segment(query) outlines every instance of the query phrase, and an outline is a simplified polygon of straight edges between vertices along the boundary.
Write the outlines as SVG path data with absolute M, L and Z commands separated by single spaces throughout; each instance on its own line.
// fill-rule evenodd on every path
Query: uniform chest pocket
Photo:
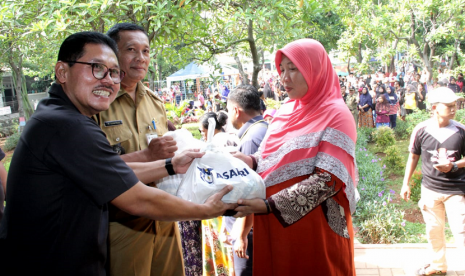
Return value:
M 104 131 L 107 136 L 107 138 L 110 143 L 110 145 L 113 145 L 121 143 L 130 139 L 133 135 L 129 128 L 128 128 L 123 125 L 117 125 L 119 126 L 114 126 L 104 127 L 103 131 Z

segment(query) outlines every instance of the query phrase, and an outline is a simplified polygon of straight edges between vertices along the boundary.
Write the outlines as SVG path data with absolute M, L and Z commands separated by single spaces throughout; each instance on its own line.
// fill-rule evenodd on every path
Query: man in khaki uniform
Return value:
M 142 81 L 147 73 L 150 59 L 150 47 L 147 34 L 140 26 L 128 23 L 121 23 L 112 27 L 107 34 L 118 44 L 119 51 L 118 56 L 121 68 L 126 74 L 121 83 L 121 89 L 109 109 L 99 114 L 97 119 L 101 128 L 105 133 L 114 150 L 121 153 L 121 158 L 127 162 L 145 162 L 169 158 L 174 156 L 174 151 L 178 150 L 175 142 L 170 137 L 156 138 L 155 134 L 161 136 L 168 131 L 166 113 L 163 101 L 154 93 L 143 85 Z M 109 229 L 110 249 L 110 275 L 132 276 L 169 275 L 184 275 L 183 261 L 180 240 L 179 230 L 175 222 L 161 222 L 139 217 L 132 216 L 114 207 L 110 211 L 110 225 Z
M 358 103 L 357 95 L 355 93 L 355 89 L 354 87 L 350 87 L 349 92 L 345 100 L 346 104 L 351 112 L 352 114 L 356 125 L 358 125 L 358 111 L 357 107 Z

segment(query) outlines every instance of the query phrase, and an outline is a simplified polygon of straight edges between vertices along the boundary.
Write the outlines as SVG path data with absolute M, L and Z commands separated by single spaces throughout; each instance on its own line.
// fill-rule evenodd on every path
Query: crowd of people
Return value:
M 128 23 L 119 23 L 111 28 L 106 35 L 95 32 L 79 32 L 66 38 L 60 48 L 55 69 L 56 80 L 49 91 L 50 96 L 39 103 L 37 110 L 28 121 L 11 162 L 6 189 L 6 208 L 0 223 L 0 268 L 3 275 L 202 275 L 240 275 L 308 275 L 310 269 L 326 275 L 355 275 L 351 215 L 355 209 L 355 126 L 340 96 L 337 77 L 324 48 L 319 42 L 308 39 L 295 41 L 277 52 L 276 62 L 282 85 L 288 98 L 278 111 L 263 110 L 258 90 L 250 85 L 234 88 L 227 97 L 227 115 L 237 132 L 238 150 L 233 156 L 242 160 L 262 177 L 267 188 L 266 198 L 242 199 L 235 203 L 224 203 L 220 199 L 234 188 L 229 185 L 200 204 L 185 201 L 155 188 L 155 183 L 161 179 L 185 173 L 194 159 L 205 154 L 194 149 L 174 154 L 178 147 L 172 137 L 163 136 L 169 129 L 163 100 L 143 84 L 150 60 L 148 36 L 142 27 Z M 234 246 L 235 256 L 228 261 L 218 259 L 221 250 L 216 233 L 221 223 L 234 234 L 230 241 Z M 175 222 L 200 221 L 205 244 L 199 251 L 192 230 L 198 233 L 199 224 L 191 223 L 180 230 Z M 285 94 L 277 90 L 272 81 L 265 81 L 262 94 L 276 99 Z M 215 113 L 205 113 L 216 118 L 220 130 L 223 120 Z M 28 265 L 17 265 L 27 259 Z M 328 97 L 334 100 L 324 105 Z M 223 215 L 234 215 L 234 219 Z
M 364 127 L 371 128 L 385 126 L 395 128 L 398 117 L 404 121 L 406 115 L 413 113 L 415 109 L 423 110 L 430 109 L 430 105 L 427 105 L 427 91 L 442 87 L 447 87 L 455 93 L 459 93 L 464 92 L 464 81 L 462 72 L 458 74 L 457 79 L 453 76 L 450 76 L 449 71 L 442 73 L 442 69 L 438 69 L 438 76 L 432 84 L 428 83 L 425 70 L 421 74 L 410 71 L 405 74 L 402 70 L 400 73 L 387 73 L 379 72 L 372 75 L 356 76 L 352 73 L 347 77 L 339 76 L 339 81 L 341 90 L 341 94 L 353 117 L 358 127 Z M 458 101 L 457 106 L 458 110 L 462 108 L 462 104 Z
M 147 33 L 141 27 L 131 23 L 118 23 L 105 34 L 81 31 L 66 38 L 60 48 L 55 69 L 56 80 L 49 91 L 50 96 L 39 103 L 37 110 L 28 121 L 14 154 L 8 174 L 8 183 L 1 177 L 2 186 L 6 191 L 6 208 L 0 223 L 0 275 L 131 275 L 138 276 L 161 275 L 257 275 L 355 275 L 353 214 L 358 200 L 355 154 L 356 122 L 365 126 L 394 126 L 398 111 L 423 108 L 427 87 L 417 80 L 403 82 L 401 77 L 370 81 L 349 76 L 348 80 L 339 79 L 322 44 L 312 39 L 301 39 L 288 44 L 276 53 L 275 61 L 279 77 L 273 76 L 261 80 L 262 92 L 250 85 L 242 85 L 212 96 L 220 101 L 227 100 L 223 110 L 201 94 L 197 95 L 202 107 L 208 110 L 200 120 L 199 130 L 205 140 L 210 118 L 216 120 L 215 136 L 226 146 L 234 145 L 239 148 L 233 155 L 259 174 L 266 187 L 266 198 L 240 199 L 235 203 L 224 203 L 221 199 L 234 188 L 228 185 L 201 204 L 189 202 L 156 188 L 157 181 L 186 173 L 194 159 L 204 156 L 197 148 L 175 154 L 178 145 L 172 137 L 163 135 L 173 129 L 166 120 L 165 100 L 141 83 L 147 74 L 150 58 L 150 46 Z M 402 193 L 406 200 L 409 196 L 409 180 L 420 155 L 426 158 L 425 143 L 437 150 L 432 156 L 441 159 L 444 152 L 436 140 L 448 138 L 445 161 L 425 170 L 431 200 L 422 205 L 425 218 L 431 204 L 454 198 L 445 208 L 452 213 L 454 231 L 463 239 L 463 216 L 464 198 L 464 145 L 465 127 L 451 120 L 457 98 L 449 88 L 442 96 L 433 97 L 431 108 L 440 124 L 433 120 L 415 129 L 410 147 L 411 153 Z M 440 275 L 446 269 L 444 244 L 437 242 L 433 245 L 440 252 L 439 261 L 423 268 L 418 275 Z M 263 109 L 264 97 L 284 101 L 279 110 Z M 234 135 L 225 132 L 227 118 L 237 131 Z M 445 229 L 443 225 L 431 227 L 430 237 Z M 442 189 L 441 183 L 454 178 L 453 185 Z M 434 134 L 440 127 L 448 127 L 446 134 Z M 432 220 L 442 210 L 436 210 L 427 217 Z M 422 166 L 431 165 L 429 156 Z

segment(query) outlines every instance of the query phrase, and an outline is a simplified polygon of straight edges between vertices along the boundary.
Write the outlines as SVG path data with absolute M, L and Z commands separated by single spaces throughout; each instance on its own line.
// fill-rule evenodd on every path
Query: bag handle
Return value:
M 208 127 L 207 138 L 207 143 L 211 143 L 214 135 L 214 133 L 216 126 L 216 122 L 214 118 L 208 118 L 208 123 L 209 123 Z

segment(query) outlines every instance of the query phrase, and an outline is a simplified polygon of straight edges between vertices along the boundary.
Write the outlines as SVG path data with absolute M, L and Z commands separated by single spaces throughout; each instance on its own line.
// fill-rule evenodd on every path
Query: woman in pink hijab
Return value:
M 354 235 L 351 216 L 355 209 L 357 199 L 355 157 L 356 129 L 354 119 L 342 99 L 340 91 L 338 77 L 323 46 L 317 41 L 309 39 L 302 39 L 290 43 L 277 52 L 275 60 L 281 79 L 290 99 L 277 111 L 258 152 L 250 156 L 235 154 L 260 174 L 265 181 L 267 199 L 239 200 L 238 217 L 254 213 L 254 246 L 253 275 L 337 275 L 346 276 L 355 275 L 354 256 Z

